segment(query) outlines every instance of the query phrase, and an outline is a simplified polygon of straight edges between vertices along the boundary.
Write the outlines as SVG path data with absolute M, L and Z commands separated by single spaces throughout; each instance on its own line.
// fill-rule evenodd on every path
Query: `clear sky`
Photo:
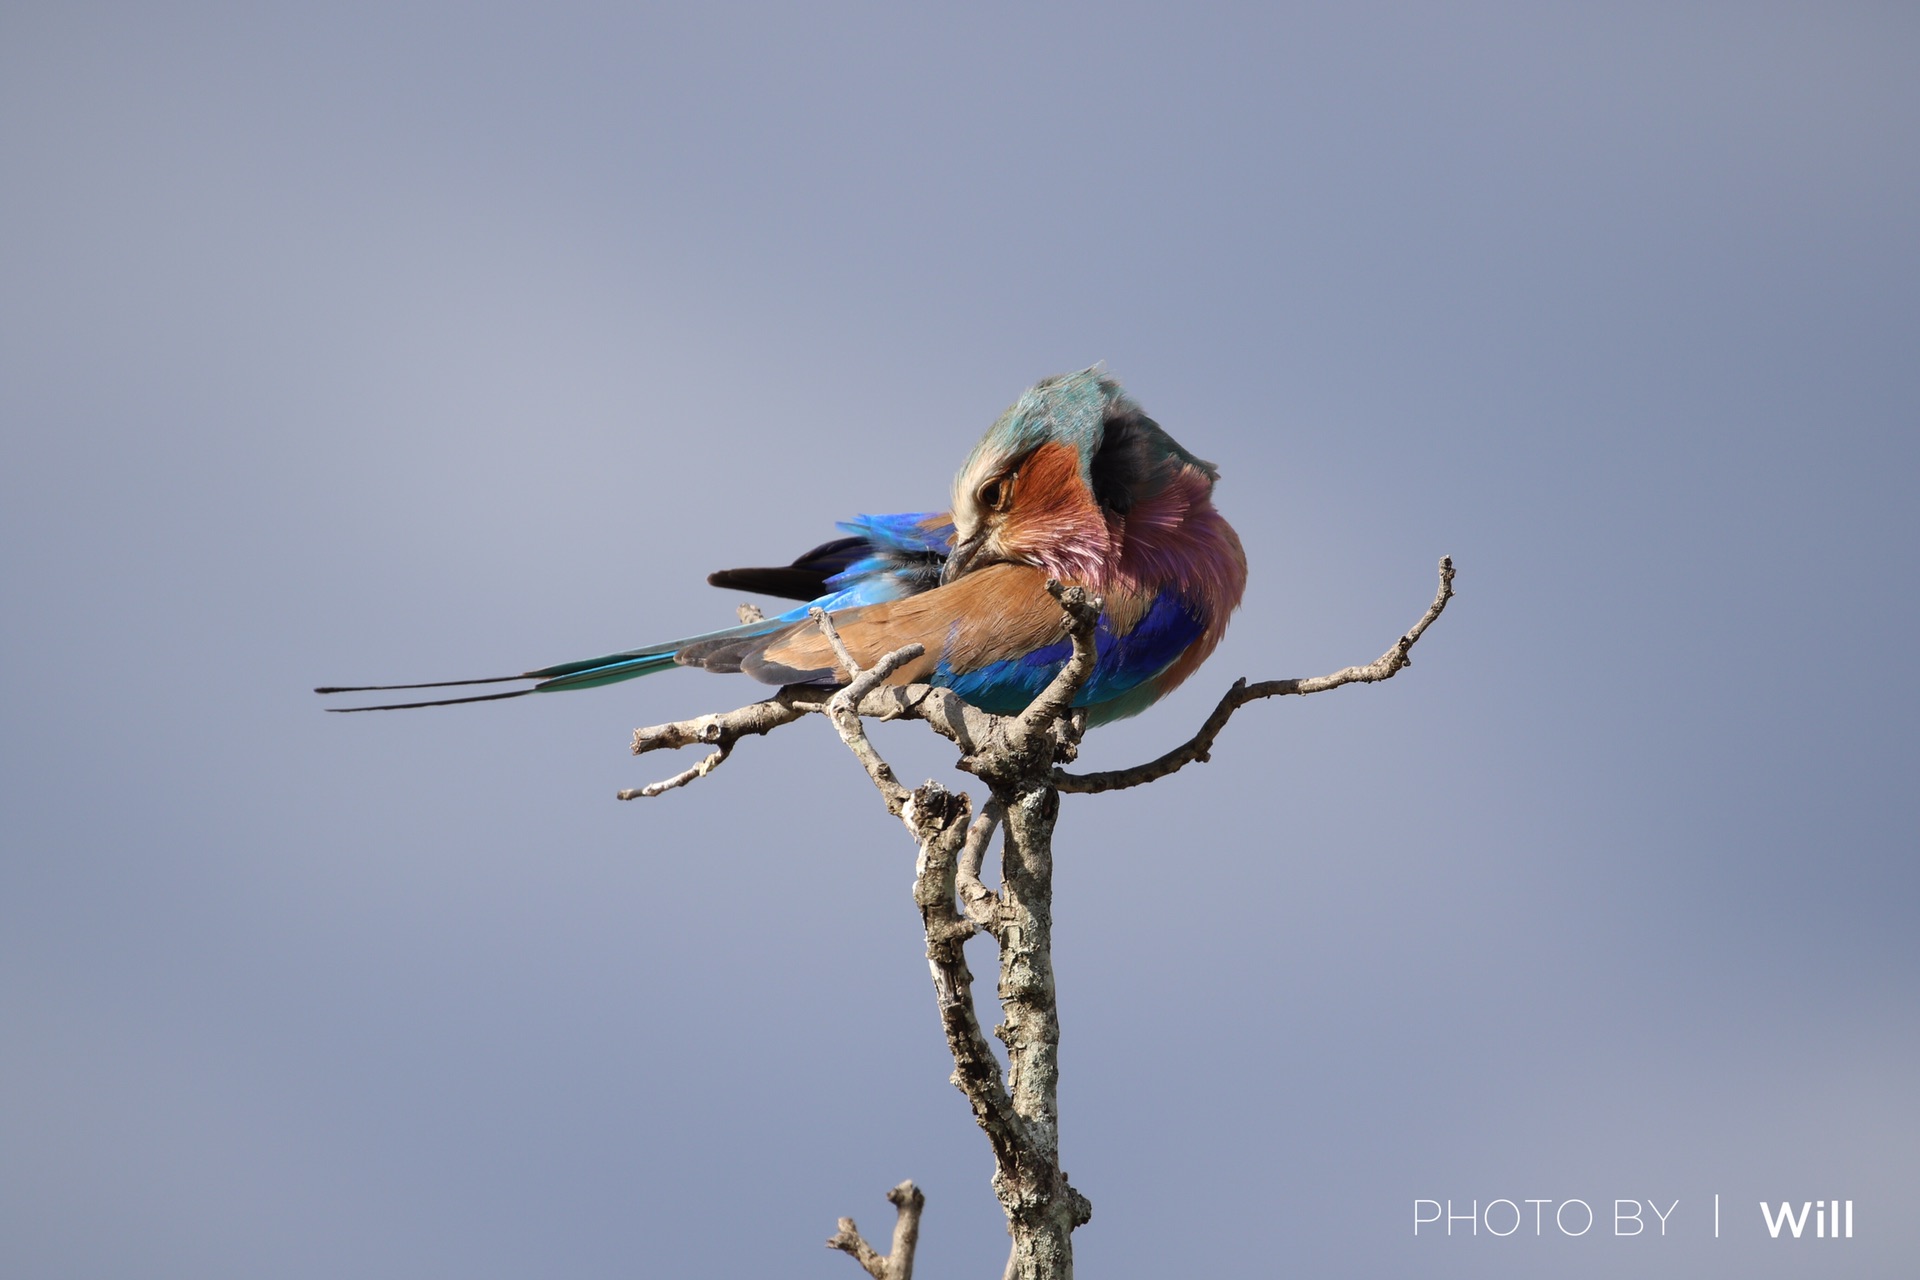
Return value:
M 1920 878 L 1915 869 L 1916 428 L 1920 406 L 1920 21 L 1907 5 L 765 6 L 13 3 L 0 12 L 0 750 L 0 1272 L 19 1277 L 857 1276 L 821 1243 L 842 1213 L 883 1235 L 895 1181 L 926 1187 L 921 1280 L 997 1274 L 1005 1249 L 985 1145 L 948 1077 L 909 891 L 912 848 L 822 722 L 746 744 L 723 772 L 658 801 L 612 799 L 674 766 L 626 755 L 632 727 L 751 701 L 752 682 L 685 671 L 595 692 L 392 716 L 326 717 L 311 685 L 497 674 L 726 624 L 737 600 L 703 584 L 708 570 L 789 559 L 853 512 L 934 508 L 979 432 L 1034 379 L 1104 360 L 1151 413 L 1224 474 L 1217 496 L 1252 561 L 1248 598 L 1217 656 L 1172 700 L 1090 742 L 1088 765 L 1132 764 L 1185 737 L 1232 678 L 1315 674 L 1374 657 L 1421 612 L 1441 553 L 1458 559 L 1460 597 L 1395 682 L 1244 710 L 1207 764 L 1141 792 L 1064 801 L 1057 901 L 1065 1164 L 1096 1209 L 1076 1243 L 1084 1276 L 1887 1277 L 1920 1259 Z M 1413 1234 L 1417 1200 L 1548 1202 L 1542 1234 Z M 1855 1239 L 1769 1241 L 1756 1204 L 1851 1198 Z M 877 735 L 905 777 L 950 776 L 951 751 L 904 726 Z M 1615 1199 L 1674 1206 L 1666 1234 L 1614 1235 Z M 1578 1197 L 1601 1221 L 1573 1238 L 1551 1216 Z

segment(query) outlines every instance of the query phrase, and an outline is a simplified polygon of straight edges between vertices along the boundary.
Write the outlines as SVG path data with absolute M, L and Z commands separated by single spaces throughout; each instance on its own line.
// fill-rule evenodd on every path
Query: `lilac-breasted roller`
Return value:
M 1097 666 L 1075 699 L 1095 723 L 1138 713 L 1191 674 L 1216 646 L 1243 594 L 1247 563 L 1238 537 L 1211 502 L 1218 469 L 1185 450 L 1097 368 L 1040 381 L 1005 412 L 973 450 L 955 479 L 951 512 L 864 516 L 839 526 L 848 535 L 814 549 L 785 567 L 723 571 L 709 576 L 715 585 L 807 601 L 784 614 L 706 634 L 490 679 L 317 690 L 338 693 L 536 681 L 530 689 L 339 710 L 379 710 L 493 700 L 615 683 L 676 665 L 745 673 L 771 685 L 839 685 L 851 678 L 807 610 L 828 610 L 849 653 L 863 669 L 893 650 L 918 642 L 925 652 L 892 675 L 892 682 L 943 686 L 990 713 L 1017 713 L 1048 684 L 1070 655 L 1059 605 L 1044 587 L 1049 578 L 1084 586 L 1105 601 L 1095 632 Z

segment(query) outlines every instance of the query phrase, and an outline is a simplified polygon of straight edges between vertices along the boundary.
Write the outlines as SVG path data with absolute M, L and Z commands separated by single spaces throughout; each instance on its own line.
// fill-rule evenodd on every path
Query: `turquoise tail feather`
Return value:
M 567 664 L 557 669 L 550 668 L 528 674 L 542 679 L 530 692 L 540 692 L 599 687 L 654 673 L 675 665 L 673 649 L 624 659 L 599 659 Z
M 644 676 L 676 666 L 676 656 L 691 646 L 753 639 L 783 629 L 805 615 L 805 607 L 780 616 L 682 639 L 527 671 L 518 675 L 458 681 L 436 681 L 417 684 L 318 688 L 321 694 L 455 687 L 529 680 L 538 681 L 533 687 L 503 692 L 369 706 L 328 708 L 335 713 L 400 709 L 503 700 L 535 693 L 600 687 Z

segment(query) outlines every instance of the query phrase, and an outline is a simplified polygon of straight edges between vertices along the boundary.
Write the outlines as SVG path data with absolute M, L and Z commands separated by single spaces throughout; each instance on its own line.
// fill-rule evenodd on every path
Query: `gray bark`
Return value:
M 635 731 L 634 754 L 699 744 L 715 748 L 702 762 L 658 783 L 619 793 L 621 799 L 649 797 L 695 781 L 725 762 L 738 742 L 816 713 L 825 715 L 918 845 L 914 897 L 921 914 L 937 1009 L 955 1066 L 951 1080 L 966 1098 L 995 1158 L 993 1186 L 1006 1214 L 1012 1246 L 1005 1274 L 1010 1280 L 1070 1280 L 1073 1231 L 1091 1218 L 1091 1206 L 1061 1168 L 1058 1100 L 1060 1029 L 1052 960 L 1052 839 L 1062 791 L 1097 792 L 1144 784 L 1206 759 L 1233 711 L 1251 701 L 1389 679 L 1410 664 L 1410 650 L 1452 597 L 1453 565 L 1442 558 L 1438 593 L 1422 618 L 1377 661 L 1320 677 L 1234 684 L 1192 739 L 1155 760 L 1130 769 L 1080 775 L 1059 768 L 1076 754 L 1085 717 L 1071 710 L 1072 699 L 1093 670 L 1093 631 L 1102 603 L 1081 589 L 1050 582 L 1074 648 L 1062 671 L 1026 711 L 1015 717 L 990 716 L 940 688 L 884 685 L 886 677 L 922 652 L 917 645 L 896 651 L 865 672 L 853 665 L 828 616 L 815 610 L 815 619 L 854 678 L 841 691 L 789 688 L 747 708 Z M 930 782 L 912 791 L 902 786 L 864 733 L 865 718 L 922 720 L 962 749 L 959 767 L 984 781 L 991 796 L 976 819 L 970 797 Z M 881 1257 L 845 1217 L 828 1245 L 848 1252 L 877 1280 L 910 1280 L 924 1195 L 904 1181 L 888 1197 L 899 1210 L 892 1253 Z M 981 930 L 998 942 L 1001 1025 L 993 1029 L 1008 1051 L 1006 1078 L 976 1018 L 964 943 Z M 998 892 L 980 880 L 982 863 L 996 826 L 1003 831 Z
M 883 1257 L 861 1236 L 852 1217 L 839 1218 L 837 1234 L 827 1240 L 827 1247 L 842 1250 L 855 1258 L 874 1280 L 911 1280 L 921 1214 L 925 1201 L 924 1194 L 908 1179 L 887 1192 L 887 1199 L 896 1206 L 897 1214 L 891 1252 Z

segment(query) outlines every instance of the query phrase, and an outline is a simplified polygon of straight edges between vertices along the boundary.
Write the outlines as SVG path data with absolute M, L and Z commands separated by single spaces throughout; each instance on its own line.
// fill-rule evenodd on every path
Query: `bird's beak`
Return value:
M 940 578 L 941 585 L 948 584 L 967 573 L 985 544 L 987 532 L 983 527 L 970 537 L 956 544 L 945 561 Z

